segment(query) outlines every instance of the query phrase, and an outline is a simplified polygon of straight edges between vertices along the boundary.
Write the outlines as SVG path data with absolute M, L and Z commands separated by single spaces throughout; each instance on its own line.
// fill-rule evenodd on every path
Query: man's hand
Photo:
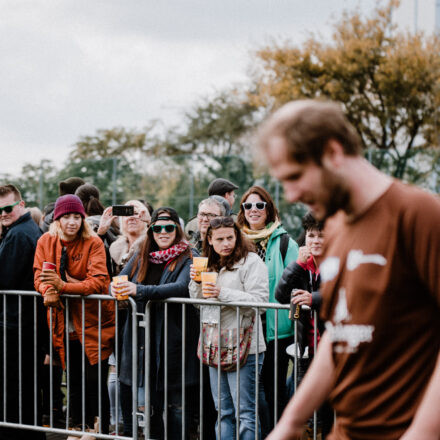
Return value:
M 45 284 L 47 284 L 53 287 L 57 292 L 61 291 L 64 286 L 64 282 L 54 270 L 42 270 L 40 276 L 41 281 Z
M 306 246 L 303 246 L 299 248 L 298 255 L 298 262 L 303 263 L 305 264 L 310 256 L 311 256 L 311 254 L 309 250 Z
M 59 294 L 53 287 L 49 287 L 46 291 L 44 295 L 44 306 L 54 308 L 61 310 L 65 308 L 64 307 L 60 300 Z
M 312 303 L 312 294 L 307 291 L 299 289 L 292 293 L 292 297 L 291 302 L 296 305 L 306 305 L 311 307 Z

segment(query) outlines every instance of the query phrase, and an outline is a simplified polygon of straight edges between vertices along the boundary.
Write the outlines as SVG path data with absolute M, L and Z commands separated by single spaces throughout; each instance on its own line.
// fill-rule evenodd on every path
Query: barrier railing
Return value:
M 66 344 L 65 396 L 66 412 L 63 426 L 58 425 L 54 419 L 54 392 L 56 387 L 54 370 L 57 357 L 52 344 L 55 312 L 49 313 L 49 324 L 46 319 L 46 308 L 42 305 L 43 299 L 39 293 L 26 291 L 0 291 L 4 321 L 0 323 L 0 390 L 1 396 L 0 427 L 69 435 L 91 434 L 98 439 L 137 439 L 141 428 L 145 439 L 151 438 L 152 425 L 151 420 L 152 410 L 150 377 L 152 370 L 150 351 L 152 341 L 151 326 L 154 301 L 147 302 L 144 314 L 137 311 L 135 301 L 130 298 L 128 302 L 128 312 L 131 318 L 131 350 L 132 354 L 131 373 L 132 378 L 131 395 L 132 412 L 131 416 L 132 436 L 124 436 L 119 429 L 119 419 L 120 395 L 116 387 L 115 406 L 116 416 L 115 431 L 112 435 L 103 432 L 102 422 L 105 408 L 102 401 L 103 385 L 107 378 L 102 376 L 102 330 L 103 301 L 116 302 L 113 297 L 106 295 L 62 295 L 64 306 L 64 340 L 69 342 L 69 331 L 72 303 L 80 304 L 81 316 L 81 335 L 86 334 L 86 303 L 90 301 L 97 302 L 97 334 L 96 343 L 98 350 L 97 403 L 98 430 L 92 433 L 86 431 L 87 408 L 86 395 L 86 351 L 84 344 L 80 344 L 80 389 L 72 389 L 72 372 L 77 376 L 78 371 L 72 371 L 71 361 L 72 353 L 70 342 Z M 235 308 L 237 329 L 239 328 L 242 308 L 255 310 L 255 327 L 259 329 L 261 322 L 261 313 L 268 309 L 275 309 L 275 337 L 273 373 L 274 401 L 274 421 L 278 420 L 278 353 L 278 311 L 289 309 L 289 305 L 245 302 L 221 303 L 204 299 L 171 298 L 162 302 L 164 311 L 164 349 L 163 369 L 159 372 L 164 375 L 163 406 L 164 438 L 170 438 L 168 431 L 168 393 L 168 308 L 172 305 L 180 305 L 182 342 L 181 351 L 181 439 L 188 438 L 187 412 L 192 409 L 187 406 L 188 400 L 196 396 L 188 395 L 185 383 L 187 372 L 188 356 L 186 348 L 188 342 L 186 332 L 188 325 L 197 326 L 200 334 L 202 329 L 202 321 L 187 323 L 187 309 L 202 306 L 213 306 L 218 308 L 218 330 L 220 334 L 222 307 Z M 41 388 L 38 382 L 45 352 L 44 345 L 49 356 L 49 421 L 44 427 L 40 417 L 40 406 Z M 210 440 L 203 435 L 205 426 L 204 367 L 201 360 L 197 360 L 199 387 L 198 391 L 197 438 Z M 144 392 L 145 406 L 143 412 L 138 410 L 138 331 L 145 332 Z M 257 351 L 255 358 L 255 386 L 254 419 L 255 439 L 261 438 L 259 430 L 260 390 L 259 362 L 261 355 Z M 79 430 L 72 432 L 72 391 L 81 394 L 81 413 Z M 221 396 L 222 375 L 220 365 L 217 370 L 217 435 L 221 437 L 222 400 Z M 114 355 L 117 361 L 120 357 L 120 311 L 115 307 Z M 293 373 L 295 390 L 298 382 L 298 351 L 295 347 L 293 358 Z M 239 440 L 241 408 L 237 404 L 235 410 L 236 428 L 235 437 Z M 240 403 L 240 369 L 238 365 L 235 377 L 236 401 Z M 313 438 L 317 439 L 317 418 L 315 413 L 313 427 Z M 315 332 L 314 346 L 316 350 L 316 312 L 314 312 Z M 257 330 L 255 346 L 259 346 L 260 334 Z M 15 309 L 17 319 L 7 319 Z M 119 378 L 119 361 L 114 367 Z M 17 386 L 13 388 L 11 384 L 15 377 Z M 295 336 L 297 333 L 297 324 L 295 320 Z M 237 332 L 237 343 L 239 343 L 239 332 Z M 27 349 L 33 354 L 30 358 Z
M 163 407 L 164 415 L 164 438 L 168 438 L 167 426 L 168 412 L 167 397 L 169 393 L 167 384 L 168 368 L 166 356 L 167 350 L 167 327 L 168 304 L 180 304 L 182 308 L 182 324 L 181 397 L 182 420 L 181 431 L 181 439 L 189 438 L 187 427 L 185 425 L 186 416 L 185 381 L 185 346 L 186 342 L 185 327 L 185 307 L 194 307 L 213 306 L 218 308 L 218 334 L 221 334 L 221 315 L 223 307 L 236 308 L 236 327 L 240 328 L 240 310 L 252 308 L 255 312 L 256 340 L 256 347 L 259 347 L 260 334 L 258 330 L 260 326 L 261 318 L 260 314 L 268 309 L 275 309 L 275 352 L 273 369 L 274 373 L 274 421 L 278 420 L 278 384 L 278 314 L 280 310 L 288 310 L 291 306 L 274 303 L 243 302 L 227 303 L 222 303 L 218 301 L 210 301 L 206 299 L 172 298 L 164 301 L 164 324 L 165 328 L 164 343 L 164 403 Z M 145 390 L 145 409 L 143 414 L 144 422 L 144 437 L 149 439 L 152 430 L 151 419 L 152 412 L 150 395 L 147 391 L 150 387 L 151 360 L 149 351 L 146 351 L 144 376 Z M 255 358 L 255 439 L 261 438 L 258 427 L 260 391 L 259 358 L 262 354 L 257 351 Z M 202 360 L 198 360 L 199 364 L 199 421 L 198 438 L 203 440 L 204 416 L 203 365 Z M 158 302 L 149 301 L 145 308 L 145 320 L 141 325 L 145 331 L 145 347 L 149 346 L 151 339 L 152 306 Z M 221 396 L 221 368 L 219 363 L 217 370 L 217 424 L 216 431 L 218 438 L 221 438 L 221 413 L 222 409 Z M 298 383 L 298 350 L 295 348 L 293 370 L 295 391 Z M 240 402 L 240 371 L 239 360 L 237 356 L 236 383 L 236 402 Z M 235 420 L 236 424 L 235 437 L 240 439 L 240 404 L 235 407 Z M 313 311 L 315 330 L 314 349 L 316 350 L 317 341 L 316 336 L 317 330 L 316 326 L 317 320 L 316 311 Z M 317 417 L 315 412 L 313 430 L 313 439 L 317 439 Z M 295 340 L 295 347 L 298 347 L 297 332 L 297 320 L 294 320 Z M 203 332 L 201 318 L 199 322 L 199 333 Z M 239 345 L 239 332 L 237 332 L 237 345 Z

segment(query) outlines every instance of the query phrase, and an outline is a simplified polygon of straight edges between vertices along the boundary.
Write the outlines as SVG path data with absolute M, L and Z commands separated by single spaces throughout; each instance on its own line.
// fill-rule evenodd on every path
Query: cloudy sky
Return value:
M 118 126 L 141 129 L 150 119 L 161 119 L 165 125 L 178 124 L 182 113 L 201 97 L 233 84 L 245 81 L 252 62 L 252 51 L 274 38 L 299 42 L 311 31 L 329 35 L 331 22 L 339 16 L 343 8 L 359 7 L 367 12 L 375 4 L 374 0 L 66 0 L 0 0 L 0 121 L 1 173 L 17 174 L 25 162 L 37 163 L 44 158 L 51 158 L 57 166 L 61 166 L 72 146 L 83 135 L 93 135 L 97 129 Z

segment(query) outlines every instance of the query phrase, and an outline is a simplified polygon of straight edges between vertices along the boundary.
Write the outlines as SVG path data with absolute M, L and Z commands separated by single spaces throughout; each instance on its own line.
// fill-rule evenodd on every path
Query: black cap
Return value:
M 217 178 L 211 182 L 208 188 L 208 192 L 209 196 L 215 195 L 219 195 L 222 196 L 227 193 L 234 190 L 238 189 L 238 186 L 234 184 L 228 180 L 223 178 Z
M 167 207 L 161 207 L 157 209 L 156 209 L 151 216 L 151 224 L 154 224 L 156 221 L 161 220 L 170 220 L 179 225 L 180 225 L 180 221 L 179 217 L 177 213 L 173 208 Z
M 85 184 L 84 180 L 78 177 L 70 177 L 64 181 L 59 182 L 59 192 L 60 196 L 62 196 L 68 194 L 74 194 L 77 188 L 80 186 Z

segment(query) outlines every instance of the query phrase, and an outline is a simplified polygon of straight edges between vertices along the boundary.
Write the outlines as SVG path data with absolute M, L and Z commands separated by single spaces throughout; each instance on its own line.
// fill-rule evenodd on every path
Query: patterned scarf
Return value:
M 277 220 L 274 222 L 269 223 L 265 228 L 257 231 L 252 230 L 245 225 L 242 230 L 247 237 L 249 239 L 255 243 L 257 243 L 264 249 L 266 249 L 267 243 L 272 233 L 282 224 Z
M 189 247 L 189 243 L 183 239 L 182 241 L 176 244 L 165 250 L 161 250 L 149 253 L 149 261 L 155 264 L 161 264 L 169 261 L 177 257 L 185 251 Z

